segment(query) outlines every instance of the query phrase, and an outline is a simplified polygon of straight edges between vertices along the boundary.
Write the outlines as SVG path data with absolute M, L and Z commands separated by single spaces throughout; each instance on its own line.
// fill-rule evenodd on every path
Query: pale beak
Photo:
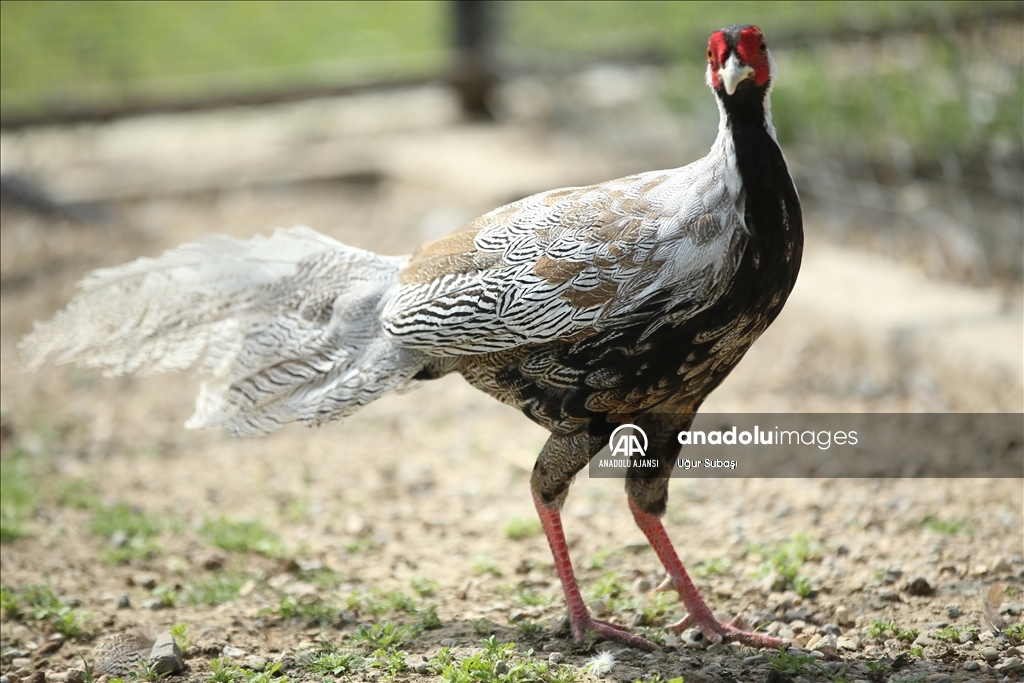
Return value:
M 742 64 L 734 52 L 726 61 L 720 69 L 719 76 L 723 84 L 728 95 L 733 95 L 739 83 L 754 73 L 754 69 L 748 65 Z

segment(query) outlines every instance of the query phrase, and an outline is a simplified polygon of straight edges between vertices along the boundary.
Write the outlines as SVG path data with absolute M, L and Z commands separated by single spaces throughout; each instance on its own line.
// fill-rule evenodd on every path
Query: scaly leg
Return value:
M 627 645 L 647 650 L 658 649 L 655 644 L 620 627 L 592 618 L 579 589 L 574 573 L 561 523 L 559 510 L 545 506 L 535 491 L 533 498 L 554 559 L 556 570 L 562 585 L 567 600 L 570 622 L 575 642 L 582 645 L 585 641 L 588 633 L 620 642 Z
M 755 647 L 776 648 L 784 644 L 783 640 L 763 634 L 746 631 L 738 628 L 739 618 L 727 624 L 718 621 L 697 590 L 684 568 L 669 538 L 659 517 L 642 511 L 630 495 L 629 505 L 638 526 L 644 533 L 664 566 L 688 613 L 684 619 L 667 627 L 677 633 L 691 626 L 698 629 L 713 642 L 734 641 Z

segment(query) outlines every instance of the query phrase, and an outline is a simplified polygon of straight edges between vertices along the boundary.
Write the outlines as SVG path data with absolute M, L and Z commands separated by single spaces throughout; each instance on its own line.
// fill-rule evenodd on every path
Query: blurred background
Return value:
M 151 194 L 168 179 L 134 177 L 132 189 L 87 187 L 66 177 L 69 165 L 98 162 L 97 150 L 45 148 L 50 160 L 39 159 L 39 126 L 93 126 L 137 116 L 314 101 L 373 92 L 417 91 L 422 97 L 388 102 L 379 114 L 367 109 L 362 119 L 378 119 L 379 130 L 449 123 L 455 99 L 467 119 L 531 123 L 562 130 L 608 151 L 623 171 L 680 165 L 707 148 L 718 115 L 703 84 L 703 44 L 711 29 L 741 20 L 762 26 L 782 73 L 772 99 L 774 120 L 805 200 L 830 208 L 819 229 L 830 237 L 919 261 L 931 275 L 979 284 L 1021 281 L 1024 100 L 1022 65 L 1024 6 L 1018 2 L 867 3 L 463 2 L 428 2 L 348 3 L 3 2 L 1 74 L 4 196 L 45 197 L 59 204 L 107 201 L 112 195 Z M 320 116 L 306 109 L 302 145 L 359 130 L 323 111 Z M 175 142 L 156 149 L 152 129 L 131 165 L 153 167 Z M 339 168 L 305 168 L 296 159 L 288 173 L 294 181 L 338 174 Z M 190 189 L 225 185 L 198 155 L 189 165 L 207 180 L 193 182 Z M 280 161 L 275 170 L 234 185 L 273 180 L 285 172 Z M 511 184 L 508 196 L 546 188 Z M 272 136 L 295 122 L 265 122 Z M 248 163 L 271 154 L 249 151 Z M 583 170 L 577 181 L 598 180 Z M 342 168 L 358 176 L 371 169 Z

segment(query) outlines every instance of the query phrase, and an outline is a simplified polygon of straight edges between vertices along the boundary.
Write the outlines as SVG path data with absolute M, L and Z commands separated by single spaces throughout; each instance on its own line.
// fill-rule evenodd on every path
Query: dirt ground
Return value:
M 289 178 L 284 153 L 237 149 L 231 128 L 260 127 L 256 115 L 169 125 L 210 135 L 166 148 L 192 150 L 178 161 L 132 166 L 140 151 L 65 167 L 53 186 L 80 202 L 104 197 L 104 220 L 88 223 L 5 203 L 0 219 L 3 457 L 29 481 L 35 500 L 20 523 L 23 536 L 0 547 L 2 585 L 15 601 L 0 623 L 5 680 L 72 681 L 108 637 L 141 627 L 183 635 L 186 670 L 169 681 L 208 681 L 213 658 L 230 659 L 251 676 L 279 661 L 275 675 L 295 680 L 437 680 L 439 651 L 450 646 L 457 662 L 480 653 L 488 635 L 519 645 L 513 661 L 551 662 L 548 674 L 627 681 L 682 677 L 687 682 L 821 680 L 922 681 L 1019 680 L 1021 644 L 982 622 L 984 600 L 994 585 L 1007 589 L 991 610 L 1009 626 L 1024 621 L 1024 493 L 1021 479 L 801 479 L 673 480 L 666 526 L 703 594 L 721 616 L 740 614 L 795 641 L 791 657 L 674 639 L 662 627 L 682 614 L 677 604 L 651 591 L 664 574 L 628 514 L 620 481 L 579 476 L 563 515 L 583 593 L 614 621 L 646 630 L 665 645 L 652 654 L 603 643 L 576 648 L 563 627 L 564 600 L 529 497 L 528 472 L 547 435 L 526 419 L 452 376 L 380 401 L 341 423 L 314 430 L 293 426 L 265 438 L 237 440 L 218 433 L 185 431 L 198 383 L 192 375 L 107 379 L 67 366 L 26 374 L 18 370 L 17 339 L 67 302 L 84 272 L 160 252 L 209 231 L 245 236 L 277 226 L 306 224 L 354 246 L 400 254 L 493 206 L 529 192 L 626 173 L 639 163 L 559 132 L 517 123 L 491 127 L 454 122 L 442 101 L 435 116 L 413 126 L 391 108 L 392 132 L 370 115 L 349 114 L 349 138 L 310 135 L 291 163 L 317 171 Z M 930 360 L 928 380 L 898 374 L 902 360 L 882 362 L 869 332 L 842 325 L 843 295 L 835 292 L 831 318 L 796 300 L 705 407 L 708 411 L 855 412 L 918 410 L 1019 410 L 1020 372 L 1006 374 Z M 358 632 L 369 623 L 419 624 L 433 607 L 441 626 L 406 632 L 404 664 L 388 669 Z M 81 634 L 63 641 L 49 618 L 35 618 L 23 595 L 42 584 L 83 618 Z M 828 291 L 829 258 L 862 263 L 816 236 L 813 209 L 808 214 L 807 276 L 797 290 Z M 113 134 L 93 129 L 54 135 L 51 152 L 100 159 Z M 133 554 L 134 532 L 98 524 L 118 503 L 158 527 Z M 264 541 L 220 549 L 211 529 L 221 520 L 258 523 Z M 365 657 L 351 671 L 316 672 L 302 654 L 331 647 Z M 607 649 L 616 662 L 606 673 L 587 663 Z M 219 597 L 204 597 L 201 586 L 230 585 Z M 1012 359 L 1021 346 L 1012 340 L 1000 350 Z M 315 157 L 313 147 L 333 149 L 335 159 Z M 475 680 L 499 680 L 503 671 L 493 669 Z M 127 184 L 137 188 L 118 196 L 108 189 Z M 37 161 L 47 148 L 36 140 Z

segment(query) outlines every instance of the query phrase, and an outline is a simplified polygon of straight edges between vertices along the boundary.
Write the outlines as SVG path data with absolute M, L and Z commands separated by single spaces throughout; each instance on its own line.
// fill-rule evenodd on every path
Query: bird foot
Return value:
M 588 614 L 583 619 L 573 620 L 572 627 L 575 643 L 583 645 L 586 641 L 588 636 L 604 639 L 613 640 L 626 645 L 650 651 L 659 649 L 656 644 L 640 636 L 634 634 L 622 627 L 611 623 L 595 619 Z
M 747 631 L 748 627 L 740 614 L 727 624 L 719 621 L 710 614 L 703 618 L 696 618 L 691 614 L 679 621 L 666 627 L 671 631 L 678 634 L 688 628 L 697 628 L 711 643 L 736 642 L 753 647 L 762 648 L 778 648 L 784 645 L 785 640 L 764 634 Z

